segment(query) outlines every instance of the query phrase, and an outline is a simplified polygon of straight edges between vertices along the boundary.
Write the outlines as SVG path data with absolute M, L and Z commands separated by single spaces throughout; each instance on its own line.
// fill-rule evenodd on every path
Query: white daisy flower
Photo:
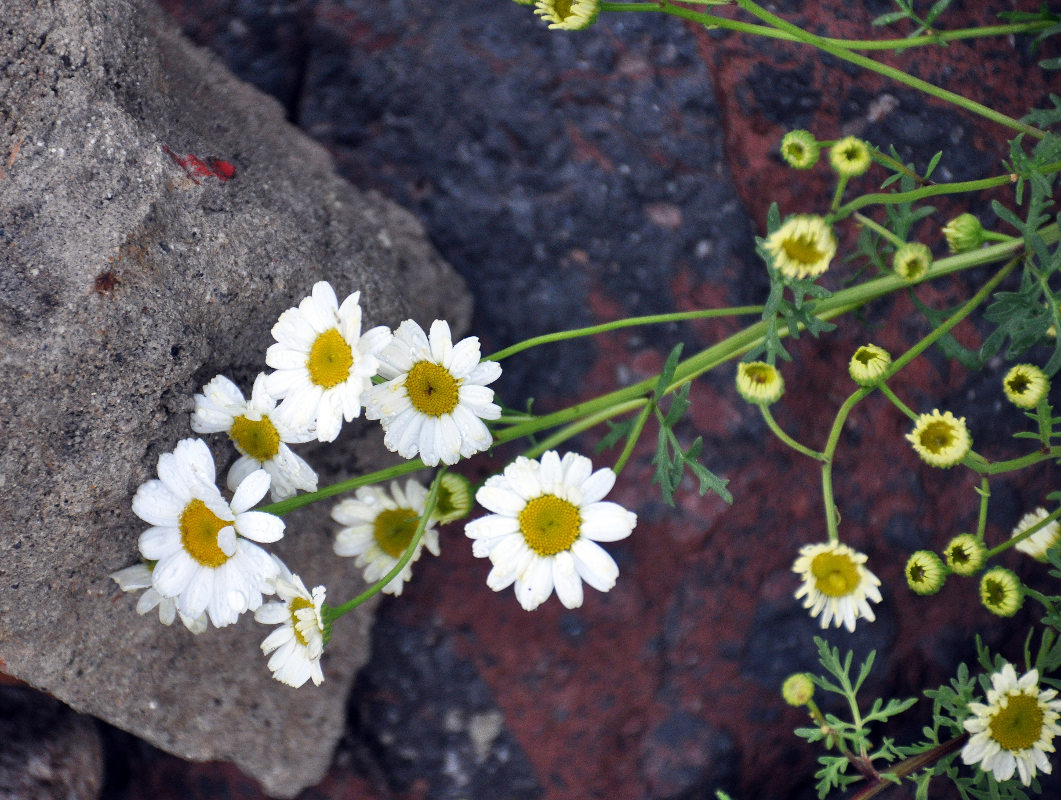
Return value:
M 196 433 L 227 433 L 241 457 L 228 469 L 227 486 L 232 491 L 254 470 L 263 469 L 271 476 L 270 497 L 274 502 L 293 496 L 299 491 L 311 492 L 317 489 L 317 475 L 311 467 L 288 447 L 288 443 L 302 443 L 316 439 L 316 433 L 310 428 L 297 430 L 275 414 L 276 402 L 266 390 L 266 376 L 263 372 L 254 381 L 250 402 L 246 401 L 238 387 L 226 377 L 218 375 L 203 388 L 203 393 L 195 395 L 191 426 Z
M 307 590 L 301 578 L 294 574 L 279 559 L 275 559 L 280 572 L 273 582 L 280 601 L 266 603 L 255 612 L 254 617 L 257 622 L 268 625 L 281 625 L 270 633 L 261 645 L 263 653 L 270 656 L 268 666 L 276 680 L 297 688 L 312 678 L 314 685 L 320 685 L 324 679 L 320 663 L 324 645 L 324 624 L 322 610 L 326 592 L 324 586 L 317 586 L 311 592 Z
M 354 497 L 341 501 L 331 511 L 332 519 L 346 526 L 337 533 L 333 546 L 334 551 L 338 556 L 356 557 L 355 566 L 362 568 L 365 581 L 371 584 L 379 580 L 392 570 L 408 548 L 424 512 L 428 491 L 414 479 L 409 479 L 403 489 L 396 480 L 390 484 L 390 492 L 378 486 L 360 487 Z M 401 594 L 405 583 L 412 576 L 412 564 L 417 561 L 425 547 L 433 555 L 438 556 L 440 552 L 436 520 L 430 519 L 414 552 L 402 571 L 384 586 L 381 591 L 397 596 Z
M 803 607 L 809 609 L 812 616 L 820 616 L 821 628 L 827 628 L 832 621 L 837 628 L 842 624 L 853 633 L 857 619 L 862 617 L 872 622 L 876 617 L 868 601 L 880 602 L 879 579 L 865 567 L 866 556 L 841 543 L 834 543 L 805 545 L 801 549 L 792 569 L 801 577 L 802 584 L 795 594 L 796 599 L 804 598 Z
M 1017 771 L 1023 785 L 1028 786 L 1039 770 L 1048 775 L 1053 770 L 1046 754 L 1054 752 L 1053 738 L 1061 732 L 1058 720 L 1061 715 L 1061 700 L 1054 699 L 1058 693 L 1052 689 L 1039 690 L 1037 669 L 1030 670 L 1018 679 L 1014 667 L 1007 663 L 1002 670 L 991 676 L 992 689 L 988 690 L 985 704 L 969 702 L 968 709 L 974 715 L 962 723 L 971 736 L 961 751 L 962 761 L 967 765 L 978 764 L 982 770 L 993 774 L 996 781 L 1007 781 Z
M 184 439 L 172 453 L 161 454 L 158 464 L 158 479 L 141 484 L 131 504 L 136 515 L 153 526 L 142 533 L 138 543 L 143 558 L 157 562 L 152 573 L 152 585 L 163 598 L 174 599 L 178 611 L 195 620 L 205 612 L 216 628 L 232 624 L 242 612 L 260 607 L 263 595 L 274 592 L 269 581 L 277 574 L 277 567 L 268 553 L 248 540 L 266 543 L 274 542 L 283 537 L 284 523 L 279 517 L 261 511 L 249 511 L 268 491 L 270 478 L 264 470 L 254 471 L 239 484 L 230 503 L 225 501 L 216 486 L 214 462 L 208 446 L 200 439 Z
M 493 513 L 466 524 L 465 535 L 474 540 L 473 552 L 476 557 L 489 557 L 493 565 L 486 584 L 496 592 L 514 584 L 518 601 L 526 611 L 535 609 L 551 595 L 554 589 L 564 607 L 577 608 L 583 603 L 583 581 L 603 593 L 614 587 L 619 567 L 597 542 L 617 541 L 630 535 L 636 524 L 636 515 L 615 503 L 602 501 L 614 485 L 616 474 L 608 467 L 593 472 L 590 459 L 574 452 L 561 455 L 549 450 L 538 461 L 519 456 L 501 475 L 491 476 L 476 494 L 476 501 Z
M 179 612 L 180 618 L 185 627 L 194 634 L 199 634 L 205 631 L 208 626 L 205 613 L 194 619 L 178 611 L 175 602 L 172 598 L 164 598 L 152 585 L 152 568 L 147 564 L 142 562 L 113 573 L 109 576 L 117 583 L 123 592 L 146 590 L 137 603 L 136 608 L 137 614 L 144 615 L 157 607 L 160 621 L 167 626 L 172 625 Z
M 501 367 L 496 362 L 481 361 L 478 337 L 468 337 L 453 345 L 449 324 L 441 319 L 432 323 L 429 337 L 415 321 L 406 319 L 399 327 L 389 345 L 379 354 L 380 373 L 387 381 L 371 388 L 365 396 L 366 419 L 379 419 L 385 432 L 385 447 L 409 460 L 419 454 L 425 465 L 451 464 L 488 448 L 494 439 L 482 419 L 494 420 L 500 418 L 501 408 L 493 402 L 494 392 L 485 386 L 500 377 Z
M 1061 538 L 1061 525 L 1057 520 L 1053 520 L 1032 534 L 1015 545 L 1015 549 L 1043 562 L 1048 561 L 1047 554 L 1051 547 L 1055 546 Z M 1045 508 L 1039 507 L 1035 511 L 1025 514 L 1012 531 L 1011 538 L 1017 537 L 1049 516 L 1049 512 Z
M 266 389 L 273 397 L 283 401 L 277 413 L 297 430 L 314 425 L 318 441 L 332 441 L 338 436 L 344 419 L 349 422 L 360 414 L 362 393 L 368 389 L 379 365 L 376 355 L 391 339 L 390 331 L 382 325 L 361 334 L 362 314 L 359 302 L 360 292 L 356 292 L 345 299 L 340 307 L 330 283 L 321 280 L 313 287 L 311 295 L 303 299 L 297 307 L 284 311 L 271 331 L 276 343 L 267 348 L 266 363 L 276 370 L 267 377 Z

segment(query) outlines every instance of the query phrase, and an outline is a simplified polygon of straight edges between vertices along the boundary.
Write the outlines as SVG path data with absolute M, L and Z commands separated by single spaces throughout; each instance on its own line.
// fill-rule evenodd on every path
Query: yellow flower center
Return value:
M 572 7 L 575 0 L 555 0 L 554 10 L 562 22 L 572 15 Z
M 242 415 L 235 418 L 232 427 L 229 432 L 230 437 L 240 452 L 258 461 L 263 463 L 272 459 L 277 455 L 280 443 L 280 437 L 275 427 L 267 415 L 258 420 L 251 420 Z
M 811 572 L 815 579 L 816 588 L 824 594 L 830 597 L 843 597 L 852 594 L 860 584 L 860 578 L 857 564 L 847 555 L 843 553 L 825 552 L 816 556 L 811 563 Z
M 296 596 L 289 604 L 289 609 L 293 631 L 297 642 L 304 647 L 308 647 L 309 643 L 299 629 L 299 620 L 297 616 L 297 612 L 303 609 L 312 607 L 312 603 L 301 596 Z
M 522 533 L 529 547 L 541 556 L 550 556 L 562 551 L 568 550 L 580 535 L 581 517 L 578 508 L 573 504 L 554 495 L 546 494 L 530 500 L 519 514 L 518 518 Z
M 861 347 L 855 352 L 854 359 L 867 368 L 871 364 L 881 359 L 876 353 L 867 348 Z
M 1009 595 L 1007 588 L 1000 580 L 985 579 L 983 583 L 983 597 L 985 604 L 992 608 L 1000 608 Z
M 417 528 L 419 517 L 417 512 L 408 508 L 386 509 L 378 514 L 373 524 L 373 535 L 379 548 L 392 558 L 399 559 L 408 547 Z
M 760 386 L 765 386 L 773 382 L 777 373 L 774 367 L 764 364 L 751 364 L 746 367 L 745 372 L 749 381 Z
M 1009 697 L 1006 706 L 1000 709 L 991 719 L 989 727 L 991 737 L 1005 750 L 1016 752 L 1031 748 L 1038 742 L 1042 734 L 1044 717 L 1037 697 L 1024 694 Z
M 962 543 L 952 545 L 947 554 L 948 559 L 954 566 L 961 566 L 971 563 L 973 558 L 972 554 Z
M 953 425 L 946 421 L 940 420 L 928 423 L 918 435 L 921 445 L 931 453 L 940 454 L 953 446 L 956 442 Z
M 1027 376 L 1018 373 L 1011 377 L 1007 384 L 1012 394 L 1018 396 L 1028 392 L 1031 387 L 1031 383 Z
M 444 366 L 428 361 L 420 361 L 415 364 L 407 375 L 405 385 L 411 402 L 416 409 L 428 416 L 439 417 L 452 412 L 458 404 L 459 396 L 459 383 Z
M 818 245 L 816 238 L 809 236 L 804 235 L 785 238 L 780 244 L 785 254 L 790 260 L 803 264 L 813 265 L 825 258 L 826 254 Z
M 332 328 L 317 336 L 311 348 L 307 363 L 310 378 L 313 383 L 326 389 L 331 389 L 347 380 L 354 362 L 353 351 L 348 343 L 336 328 Z
M 851 144 L 841 150 L 839 154 L 844 161 L 853 164 L 861 163 L 864 157 L 863 151 L 861 147 L 855 144 Z
M 908 577 L 911 582 L 919 584 L 925 582 L 927 578 L 927 572 L 924 566 L 914 563 L 916 564 L 911 564 L 908 570 Z
M 217 569 L 230 559 L 218 545 L 218 535 L 221 529 L 232 524 L 221 519 L 212 512 L 201 499 L 195 498 L 185 507 L 179 518 L 179 529 L 184 550 L 200 565 Z

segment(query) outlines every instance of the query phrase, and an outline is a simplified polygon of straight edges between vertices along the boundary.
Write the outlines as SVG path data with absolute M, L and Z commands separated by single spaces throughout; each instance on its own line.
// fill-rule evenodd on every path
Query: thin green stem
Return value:
M 987 551 L 986 555 L 988 559 L 1029 538 L 1042 529 L 1053 522 L 1061 518 L 1061 506 L 1052 513 L 1046 516 L 1035 524 L 1031 526 L 1020 534 L 1004 541 L 995 547 Z
M 884 205 L 911 202 L 934 196 L 980 191 L 1009 184 L 1015 179 L 1009 174 L 990 178 L 959 182 L 935 184 L 903 192 L 891 192 L 873 193 L 862 195 L 835 210 L 833 215 L 834 219 L 842 219 L 858 209 L 870 205 L 879 204 Z
M 330 629 L 330 625 L 336 619 L 365 602 L 379 592 L 401 573 L 416 552 L 438 500 L 442 476 L 446 470 L 441 469 L 436 474 L 426 498 L 424 510 L 420 517 L 417 527 L 405 551 L 391 570 L 378 581 L 363 592 L 340 606 L 332 607 L 325 604 L 322 608 L 322 616 L 324 617 L 326 629 Z
M 882 63 L 830 42 L 826 39 L 809 33 L 764 9 L 752 0 L 734 0 L 740 8 L 771 26 L 789 33 L 800 41 L 815 47 L 836 57 L 877 73 L 959 107 L 990 120 L 1038 139 L 1047 135 L 1039 129 L 1021 122 L 986 106 Z
M 647 402 L 635 421 L 630 433 L 628 434 L 624 448 L 617 460 L 612 468 L 616 475 L 619 475 L 627 462 L 634 452 L 635 447 L 655 405 Z
M 1037 20 L 1023 23 L 956 29 L 914 37 L 892 38 L 873 40 L 845 39 L 822 37 L 827 43 L 850 50 L 883 51 L 897 51 L 967 39 L 1029 34 L 1044 30 L 1053 24 L 1049 21 Z M 602 2 L 601 11 L 622 12 L 661 12 L 700 23 L 709 28 L 723 29 L 767 37 L 785 41 L 800 42 L 801 38 L 772 27 L 743 22 L 700 12 L 663 0 L 654 2 Z M 715 5 L 715 2 L 700 2 L 696 0 L 685 0 L 686 5 Z
M 839 542 L 837 509 L 835 504 L 832 480 L 832 466 L 841 431 L 851 411 L 859 402 L 873 391 L 873 387 L 862 387 L 849 396 L 838 411 L 834 419 L 826 445 L 822 453 L 822 482 L 823 500 L 825 509 L 827 530 L 829 541 L 834 543 Z
M 834 215 L 839 206 L 845 189 L 849 180 L 848 175 L 841 175 L 835 188 L 833 198 L 830 206 L 830 210 Z
M 523 455 L 529 458 L 535 458 L 548 450 L 555 449 L 558 445 L 585 430 L 592 428 L 608 419 L 628 413 L 646 405 L 650 405 L 648 398 L 637 398 L 624 403 L 620 403 L 581 418 L 565 426 L 549 437 L 525 451 Z
M 580 337 L 595 335 L 629 327 L 732 316 L 762 314 L 763 306 L 744 306 L 740 307 L 679 312 L 628 318 L 606 323 L 537 336 L 517 343 L 488 356 L 484 360 L 499 361 L 527 349 L 537 346 L 564 341 Z
M 495 444 L 501 444 L 560 425 L 619 403 L 651 394 L 659 378 L 652 377 L 610 393 L 499 431 L 495 438 Z M 723 363 L 738 357 L 763 341 L 768 323 L 761 320 L 684 360 L 677 367 L 669 392 Z M 828 320 L 859 308 L 869 302 L 909 286 L 907 282 L 895 275 L 884 275 L 859 285 L 842 290 L 813 304 L 813 312 L 819 319 Z M 1007 258 L 1023 246 L 1023 238 L 1012 242 L 984 247 L 974 251 L 935 260 L 921 282 Z M 1044 240 L 1057 236 L 1056 224 L 1039 231 Z M 782 326 L 780 333 L 787 336 L 788 331 Z
M 316 491 L 296 496 L 264 506 L 257 510 L 280 516 L 317 501 L 353 490 L 359 487 L 378 483 L 427 468 L 418 457 L 400 464 L 326 486 Z
M 862 214 L 857 213 L 853 216 L 860 224 L 871 229 L 898 247 L 901 247 L 906 243 L 894 233 L 883 226 Z
M 988 477 L 982 474 L 980 488 L 978 492 L 980 496 L 980 503 L 976 535 L 981 542 L 983 542 L 986 530 L 987 516 L 990 495 L 991 495 Z
M 784 431 L 780 427 L 773 416 L 768 405 L 761 402 L 758 406 L 763 417 L 769 428 L 779 440 L 789 447 L 815 460 L 820 461 L 824 460 L 824 455 L 805 446 L 795 440 Z
M 919 419 L 919 415 L 913 411 L 904 403 L 899 399 L 887 384 L 882 382 L 877 387 L 897 408 L 909 418 L 915 422 Z

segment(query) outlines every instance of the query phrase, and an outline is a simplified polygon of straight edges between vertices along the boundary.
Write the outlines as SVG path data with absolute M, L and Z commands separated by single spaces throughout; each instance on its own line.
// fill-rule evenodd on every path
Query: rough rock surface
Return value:
M 272 680 L 258 647 L 267 630 L 245 617 L 236 627 L 194 636 L 133 613 L 134 598 L 119 593 L 107 574 L 134 562 L 141 523 L 129 508 L 138 484 L 154 476 L 157 457 L 188 435 L 192 394 L 217 373 L 225 373 L 248 391 L 271 340 L 268 333 L 278 314 L 305 295 L 316 280 L 330 279 L 340 296 L 361 289 L 366 325 L 447 317 L 458 330 L 466 327 L 470 307 L 461 283 L 427 243 L 415 219 L 376 195 L 360 193 L 336 175 L 326 152 L 285 122 L 280 105 L 231 76 L 213 57 L 187 43 L 149 0 L 51 0 L 7 5 L 0 40 L 0 498 L 0 654 L 5 671 L 184 758 L 233 761 L 277 796 L 290 796 L 322 776 L 343 728 L 346 697 L 356 670 L 368 657 L 368 609 L 339 622 L 324 661 L 326 684 L 295 691 Z M 359 587 L 351 562 L 332 557 L 326 508 L 288 516 L 288 534 L 275 550 L 310 585 L 324 583 L 338 601 Z M 375 430 L 362 442 L 349 425 L 334 447 L 302 450 L 323 480 L 380 467 L 387 456 Z M 221 472 L 232 454 L 225 441 L 213 440 Z
M 103 758 L 101 744 L 95 721 L 89 717 L 77 714 L 58 702 L 26 687 L 0 686 L 0 786 L 0 800 L 96 800 L 103 785 Z

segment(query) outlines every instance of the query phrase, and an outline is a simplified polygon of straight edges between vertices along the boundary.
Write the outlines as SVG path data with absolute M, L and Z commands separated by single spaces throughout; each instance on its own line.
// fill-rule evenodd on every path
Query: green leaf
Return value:
M 908 14 L 904 11 L 896 11 L 894 12 L 889 12 L 881 15 L 872 20 L 871 24 L 874 26 L 881 26 L 888 25 L 908 17 Z
M 670 352 L 659 377 L 657 381 L 653 396 L 653 401 L 658 405 L 665 395 L 667 387 L 669 387 L 671 383 L 683 349 L 683 343 L 678 343 Z

